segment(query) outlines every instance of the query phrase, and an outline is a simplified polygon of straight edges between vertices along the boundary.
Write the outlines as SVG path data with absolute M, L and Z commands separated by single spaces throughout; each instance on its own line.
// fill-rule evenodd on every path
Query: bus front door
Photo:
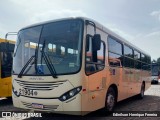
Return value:
M 87 43 L 86 54 L 86 68 L 85 68 L 88 80 L 88 109 L 89 111 L 93 111 L 98 109 L 104 107 L 104 97 L 106 93 L 105 94 L 106 78 L 106 73 L 108 72 L 105 72 L 105 42 L 104 42 L 101 40 L 100 48 L 100 50 L 97 50 L 97 55 L 94 55 L 93 46 L 94 43 L 93 42 L 94 31 L 93 26 L 88 25 L 87 30 L 87 38 L 86 45 Z M 104 36 L 103 37 L 101 33 L 101 39 L 103 39 L 108 36 Z M 97 59 L 98 60 L 94 60 L 95 56 Z

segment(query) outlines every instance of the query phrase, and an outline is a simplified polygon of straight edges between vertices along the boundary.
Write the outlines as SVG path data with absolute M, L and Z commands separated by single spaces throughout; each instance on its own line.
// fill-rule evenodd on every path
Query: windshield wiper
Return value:
M 25 70 L 33 59 L 34 58 L 36 57 L 34 55 L 32 56 L 31 57 L 22 69 L 18 75 L 18 78 L 21 78 Z
M 42 46 L 42 50 L 41 53 L 42 51 L 41 55 L 42 53 L 41 58 L 41 65 L 42 63 L 42 59 L 44 56 L 44 59 L 49 70 L 53 78 L 58 78 L 57 75 L 56 71 L 53 64 L 52 63 L 50 59 L 46 53 L 44 51 L 45 45 L 45 41 L 44 39 L 43 48 Z
M 53 78 L 58 78 L 57 75 L 56 71 L 50 59 L 46 54 L 44 51 L 42 51 L 44 56 L 44 59 L 50 72 L 51 72 Z

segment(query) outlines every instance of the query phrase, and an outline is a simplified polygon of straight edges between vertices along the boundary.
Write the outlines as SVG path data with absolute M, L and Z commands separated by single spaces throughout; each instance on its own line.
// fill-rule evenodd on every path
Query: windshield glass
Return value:
M 160 71 L 160 66 L 156 65 L 152 65 L 152 76 L 158 76 L 158 74 Z
M 81 64 L 81 58 L 82 36 L 82 28 L 83 22 L 80 20 L 66 20 L 62 21 L 54 22 L 50 23 L 41 25 L 34 27 L 28 28 L 20 31 L 18 35 L 18 39 L 16 44 L 14 57 L 13 60 L 13 74 L 18 74 L 20 73 L 22 69 L 30 59 L 32 56 L 36 56 L 35 57 L 25 69 L 23 73 L 23 75 L 51 75 L 51 71 L 53 71 L 54 70 L 57 75 L 62 74 L 68 74 L 78 72 L 80 68 Z

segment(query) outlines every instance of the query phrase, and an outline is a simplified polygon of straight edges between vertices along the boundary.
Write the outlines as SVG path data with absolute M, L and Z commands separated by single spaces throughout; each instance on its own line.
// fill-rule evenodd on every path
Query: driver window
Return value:
M 85 71 L 86 69 L 86 74 L 89 75 L 99 71 L 103 69 L 104 69 L 105 63 L 105 43 L 103 42 L 101 42 L 101 45 L 100 50 L 97 51 L 97 62 L 93 62 L 93 56 L 92 52 L 93 54 L 92 47 L 92 36 L 87 36 L 89 37 L 88 40 L 86 47 L 86 66 Z

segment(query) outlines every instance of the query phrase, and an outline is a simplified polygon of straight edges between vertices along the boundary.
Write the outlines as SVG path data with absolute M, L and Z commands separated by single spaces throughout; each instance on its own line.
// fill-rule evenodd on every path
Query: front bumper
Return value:
M 12 93 L 13 97 L 12 95 L 13 100 L 13 104 L 15 107 L 31 110 L 44 112 L 48 112 L 64 114 L 81 115 L 81 96 L 82 95 L 78 94 L 72 98 L 67 100 L 63 102 L 58 99 L 37 99 L 22 97 L 24 96 L 17 97 L 13 94 Z M 43 108 L 34 108 L 33 103 L 36 104 L 43 105 Z

